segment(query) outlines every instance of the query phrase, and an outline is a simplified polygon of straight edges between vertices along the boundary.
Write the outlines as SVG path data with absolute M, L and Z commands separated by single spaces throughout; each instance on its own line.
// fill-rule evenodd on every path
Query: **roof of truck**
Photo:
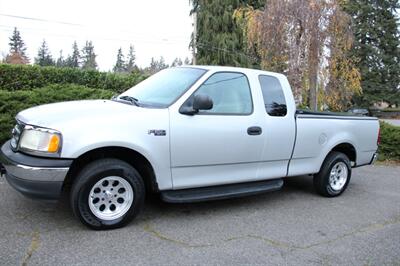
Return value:
M 266 74 L 274 76 L 284 75 L 276 72 L 274 72 L 266 71 L 257 69 L 243 68 L 239 67 L 223 66 L 202 65 L 201 65 L 184 65 L 178 67 L 197 68 L 208 70 L 219 71 L 229 71 L 233 72 L 238 71 L 245 73 L 249 73 Z

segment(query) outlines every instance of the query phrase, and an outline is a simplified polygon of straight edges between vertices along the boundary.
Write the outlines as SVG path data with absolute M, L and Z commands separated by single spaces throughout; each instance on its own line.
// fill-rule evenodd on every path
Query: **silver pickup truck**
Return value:
M 108 229 L 123 226 L 137 215 L 144 204 L 145 194 L 159 193 L 164 201 L 175 203 L 204 201 L 249 195 L 281 189 L 285 177 L 312 174 L 316 191 L 324 196 L 331 197 L 340 195 L 346 188 L 350 180 L 352 168 L 372 164 L 376 158 L 379 139 L 379 124 L 376 118 L 356 116 L 346 116 L 333 113 L 317 113 L 297 110 L 288 80 L 281 74 L 249 69 L 209 66 L 189 66 L 163 70 L 123 93 L 108 100 L 75 101 L 44 105 L 22 111 L 16 117 L 16 125 L 12 132 L 12 138 L 2 146 L 0 156 L 2 170 L 11 186 L 26 196 L 43 199 L 58 199 L 63 191 L 68 193 L 74 214 L 85 224 L 94 229 Z

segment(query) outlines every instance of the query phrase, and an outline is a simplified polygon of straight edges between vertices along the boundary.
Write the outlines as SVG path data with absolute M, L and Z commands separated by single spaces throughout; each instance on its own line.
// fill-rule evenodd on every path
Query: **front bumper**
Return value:
M 4 167 L 6 179 L 12 187 L 26 196 L 32 198 L 51 200 L 58 199 L 60 196 L 64 180 L 73 161 L 69 159 L 53 159 L 37 157 L 23 154 L 23 153 L 12 151 L 9 141 L 1 147 L 0 156 L 0 164 Z

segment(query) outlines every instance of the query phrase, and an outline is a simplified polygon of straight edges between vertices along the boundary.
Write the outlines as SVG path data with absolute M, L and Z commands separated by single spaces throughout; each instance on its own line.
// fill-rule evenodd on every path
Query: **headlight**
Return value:
M 62 144 L 62 140 L 61 133 L 57 131 L 49 129 L 37 127 L 30 126 L 26 125 L 24 129 L 21 136 L 19 144 L 19 149 L 28 153 L 32 153 L 40 155 L 41 154 L 56 155 L 60 152 Z
M 13 129 L 12 132 L 11 146 L 14 151 L 16 151 L 17 150 L 19 141 L 23 130 L 25 126 L 25 125 L 21 123 L 21 122 L 17 120 L 17 123 Z

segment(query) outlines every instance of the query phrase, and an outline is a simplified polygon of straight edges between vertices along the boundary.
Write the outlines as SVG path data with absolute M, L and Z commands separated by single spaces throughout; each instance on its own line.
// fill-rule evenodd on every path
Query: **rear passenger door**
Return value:
M 276 76 L 263 75 L 259 75 L 258 80 L 262 93 L 264 106 L 263 127 L 264 141 L 260 164 L 257 175 L 258 179 L 268 179 L 282 177 L 286 176 L 288 165 L 293 149 L 295 138 L 295 117 L 293 113 L 289 113 L 286 101 L 285 92 L 283 89 L 281 81 Z M 289 89 L 286 93 L 291 93 Z

